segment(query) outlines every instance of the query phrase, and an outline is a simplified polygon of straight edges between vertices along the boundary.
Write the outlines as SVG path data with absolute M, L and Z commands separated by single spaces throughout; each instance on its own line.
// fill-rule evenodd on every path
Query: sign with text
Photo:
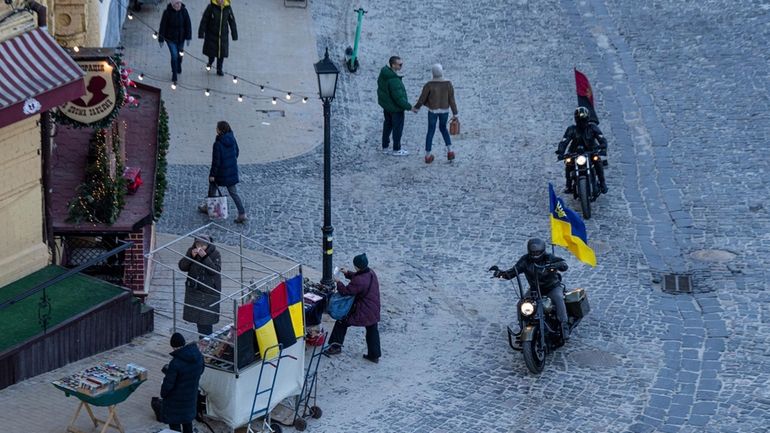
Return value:
M 86 94 L 79 98 L 62 105 L 60 109 L 63 114 L 73 120 L 87 125 L 100 121 L 114 112 L 117 108 L 116 80 L 114 76 L 114 65 L 107 59 L 102 60 L 76 60 L 85 73 Z

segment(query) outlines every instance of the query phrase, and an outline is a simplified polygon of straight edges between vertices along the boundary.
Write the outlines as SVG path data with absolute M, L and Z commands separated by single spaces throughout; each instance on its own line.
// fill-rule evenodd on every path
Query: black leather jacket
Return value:
M 568 270 L 568 266 L 564 259 L 551 254 L 545 253 L 541 259 L 536 262 L 530 258 L 528 254 L 523 255 L 512 268 L 500 273 L 500 277 L 509 280 L 515 277 L 517 273 L 522 273 L 525 275 L 531 290 L 535 290 L 538 284 L 543 295 L 555 287 L 561 284 L 561 275 L 556 271 L 563 272 Z M 542 266 L 549 264 L 545 269 L 541 268 L 536 268 L 535 264 Z
M 566 150 L 570 153 L 576 152 L 581 145 L 588 151 L 595 151 L 606 150 L 607 146 L 607 142 L 602 132 L 596 124 L 590 123 L 581 129 L 575 125 L 568 127 L 564 134 L 563 138 L 559 143 L 556 153 L 563 156 Z

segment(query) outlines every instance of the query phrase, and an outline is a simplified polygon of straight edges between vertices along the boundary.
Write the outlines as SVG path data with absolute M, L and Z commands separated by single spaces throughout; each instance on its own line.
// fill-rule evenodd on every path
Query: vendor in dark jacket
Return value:
M 196 324 L 201 338 L 211 334 L 213 330 L 213 325 L 219 321 L 221 290 L 221 255 L 213 244 L 210 236 L 204 235 L 197 235 L 195 241 L 178 264 L 180 270 L 187 272 L 187 279 L 185 285 L 185 292 L 183 314 L 183 320 Z
M 341 352 L 348 326 L 360 326 L 366 328 L 366 340 L 368 353 L 363 355 L 364 359 L 377 363 L 381 355 L 380 341 L 379 337 L 378 324 L 380 320 L 380 295 L 378 279 L 374 271 L 369 268 L 366 254 L 362 254 L 355 257 L 353 261 L 355 272 L 341 269 L 345 277 L 351 281 L 347 286 L 336 278 L 337 290 L 340 294 L 356 296 L 351 312 L 345 319 L 336 321 L 329 342 L 329 347 L 325 353 L 329 355 L 335 355 Z
M 204 369 L 203 358 L 196 344 L 185 345 L 185 339 L 180 333 L 174 333 L 171 338 L 170 343 L 173 349 L 171 362 L 163 370 L 165 376 L 162 383 L 161 389 L 163 421 L 169 424 L 171 430 L 187 433 L 193 433 L 192 421 L 196 416 L 196 409 L 199 381 Z

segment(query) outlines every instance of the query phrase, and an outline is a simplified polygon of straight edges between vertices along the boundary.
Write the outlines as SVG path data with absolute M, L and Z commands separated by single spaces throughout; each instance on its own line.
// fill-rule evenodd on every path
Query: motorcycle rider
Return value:
M 558 161 L 564 159 L 565 149 L 572 153 L 576 151 L 581 144 L 588 151 L 599 151 L 600 155 L 606 155 L 607 141 L 596 123 L 589 122 L 590 114 L 588 109 L 582 106 L 576 108 L 574 112 L 575 125 L 569 126 L 565 132 L 563 138 L 559 143 L 555 153 L 558 155 Z M 606 194 L 608 191 L 605 180 L 603 163 L 600 161 L 593 165 L 599 181 L 601 192 Z M 566 194 L 570 194 L 574 192 L 574 186 L 572 183 L 570 174 L 575 162 L 565 163 L 565 170 L 566 186 L 564 192 Z
M 496 266 L 492 266 L 489 270 L 494 272 L 493 277 L 509 280 L 515 277 L 517 273 L 523 273 L 526 277 L 531 291 L 539 285 L 541 294 L 548 296 L 556 307 L 557 315 L 562 327 L 562 334 L 565 341 L 569 339 L 569 331 L 567 311 L 564 299 L 564 287 L 561 281 L 561 276 L 558 272 L 568 271 L 568 265 L 562 258 L 546 253 L 546 244 L 542 239 L 532 238 L 527 241 L 527 254 L 521 256 L 514 266 L 506 271 L 502 271 Z

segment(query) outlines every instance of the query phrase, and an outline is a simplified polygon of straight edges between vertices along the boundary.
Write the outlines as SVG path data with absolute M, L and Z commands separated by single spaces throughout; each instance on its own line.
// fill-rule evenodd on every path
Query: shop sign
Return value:
M 119 108 L 117 102 L 116 82 L 113 65 L 107 60 L 76 60 L 86 74 L 84 79 L 86 90 L 86 94 L 79 98 L 60 106 L 61 113 L 74 121 L 87 125 L 101 121 L 112 114 Z

